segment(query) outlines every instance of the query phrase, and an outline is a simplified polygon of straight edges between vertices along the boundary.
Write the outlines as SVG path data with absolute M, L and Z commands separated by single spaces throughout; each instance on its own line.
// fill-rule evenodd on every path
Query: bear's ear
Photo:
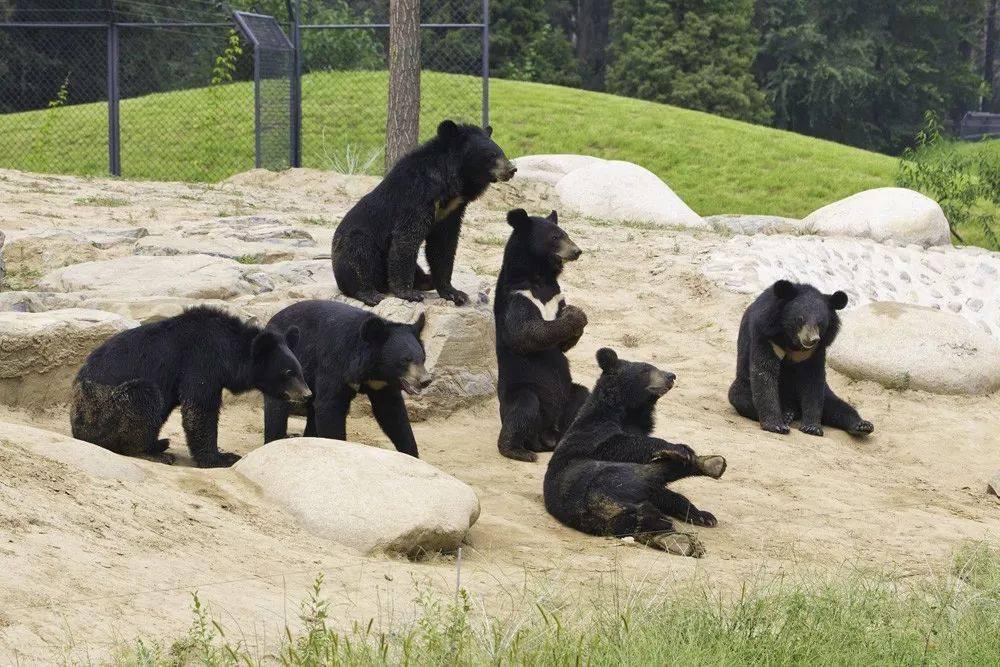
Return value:
M 603 371 L 607 372 L 613 369 L 618 364 L 618 357 L 616 353 L 613 349 L 604 347 L 598 350 L 596 354 L 596 358 L 599 366 Z
M 273 332 L 265 330 L 254 337 L 251 346 L 251 356 L 254 361 L 259 360 L 276 348 L 278 344 L 278 338 Z
M 776 297 L 781 300 L 790 300 L 794 298 L 796 294 L 795 286 L 790 282 L 786 280 L 779 280 L 773 284 L 773 290 Z
M 835 310 L 841 310 L 846 307 L 849 298 L 845 292 L 838 290 L 829 296 L 828 299 L 830 306 Z
M 287 347 L 291 350 L 295 350 L 299 342 L 300 336 L 300 331 L 298 327 L 292 325 L 285 333 L 285 340 Z
M 455 139 L 459 133 L 459 129 L 456 123 L 451 120 L 444 120 L 439 125 L 437 129 L 437 136 L 444 141 L 449 142 Z
M 492 126 L 488 125 L 483 129 L 488 137 L 492 137 L 493 130 Z
M 554 224 L 558 225 L 558 215 L 556 210 L 552 210 L 546 219 L 553 223 Z
M 363 340 L 372 343 L 378 342 L 383 340 L 388 336 L 389 330 L 388 324 L 378 316 L 373 315 L 362 323 L 360 330 L 360 334 Z
M 425 313 L 422 312 L 417 319 L 411 326 L 418 339 L 424 328 L 426 321 Z
M 527 213 L 524 209 L 515 209 L 508 212 L 507 216 L 507 220 L 510 225 L 516 229 L 525 224 L 530 222 L 530 219 Z

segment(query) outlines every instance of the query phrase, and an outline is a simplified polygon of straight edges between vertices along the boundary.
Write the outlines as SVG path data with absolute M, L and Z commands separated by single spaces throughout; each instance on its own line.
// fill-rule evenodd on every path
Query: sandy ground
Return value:
M 725 586 L 780 572 L 822 571 L 872 565 L 919 577 L 948 564 L 955 550 L 968 540 L 1000 541 L 1000 500 L 985 495 L 985 484 L 999 466 L 1000 397 L 963 397 L 892 391 L 830 373 L 832 387 L 877 425 L 874 436 L 861 442 L 833 430 L 824 437 L 767 434 L 734 413 L 724 398 L 733 373 L 737 326 L 749 298 L 727 292 L 703 279 L 698 267 L 722 236 L 610 226 L 562 216 L 563 225 L 586 254 L 565 271 L 562 284 L 568 300 L 586 310 L 591 324 L 570 356 L 577 381 L 591 385 L 597 374 L 594 351 L 609 344 L 625 358 L 649 361 L 678 374 L 678 385 L 659 405 L 657 435 L 727 457 L 730 466 L 722 480 L 690 479 L 675 486 L 720 519 L 718 528 L 697 530 L 709 553 L 701 560 L 679 558 L 616 540 L 585 536 L 561 526 L 544 511 L 540 495 L 546 457 L 532 465 L 506 460 L 495 451 L 499 422 L 495 403 L 414 427 L 423 458 L 475 487 L 483 512 L 463 551 L 462 580 L 478 608 L 513 611 L 534 595 L 576 596 L 594 589 L 595 582 L 620 578 L 660 586 L 702 575 Z M 323 571 L 336 623 L 373 620 L 383 629 L 411 618 L 417 589 L 426 586 L 446 593 L 455 587 L 456 565 L 453 556 L 417 563 L 386 557 L 363 557 L 304 532 L 230 470 L 206 471 L 141 462 L 153 475 L 144 483 L 100 480 L 11 446 L 0 451 L 0 662 L 48 661 L 52 656 L 101 657 L 116 643 L 144 634 L 169 641 L 188 628 L 193 590 L 233 635 L 264 652 L 296 618 L 308 584 Z M 252 173 L 215 187 L 91 180 L 0 172 L 0 229 L 150 227 L 237 213 L 273 214 L 301 225 L 322 245 L 329 242 L 333 223 L 373 181 L 304 171 L 275 175 Z M 495 277 L 508 231 L 502 211 L 525 195 L 506 186 L 469 210 L 457 261 Z M 222 447 L 245 453 L 262 443 L 260 411 L 248 402 L 230 403 L 221 417 Z M 0 406 L 0 420 L 69 433 L 65 408 L 32 415 Z M 348 432 L 356 441 L 390 447 L 371 419 L 353 417 Z M 552 207 L 533 193 L 524 204 L 537 213 Z M 176 416 L 165 429 L 176 444 L 184 441 Z M 91 206 L 87 197 L 119 198 L 118 206 Z

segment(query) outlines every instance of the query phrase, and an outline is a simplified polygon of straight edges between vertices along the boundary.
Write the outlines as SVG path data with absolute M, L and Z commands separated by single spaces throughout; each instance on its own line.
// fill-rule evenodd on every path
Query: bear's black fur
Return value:
M 498 444 L 501 455 L 518 460 L 535 461 L 537 451 L 551 451 L 569 426 L 588 394 L 586 387 L 573 384 L 566 352 L 578 342 L 587 323 L 586 315 L 578 307 L 566 305 L 557 280 L 565 262 L 577 259 L 582 252 L 558 225 L 555 210 L 546 218 L 528 216 L 522 208 L 509 212 L 507 219 L 513 230 L 506 246 L 495 294 L 496 351 L 499 371 L 498 394 L 502 427 Z
M 511 179 L 516 169 L 491 137 L 492 129 L 454 123 L 447 119 L 439 125 L 436 136 L 399 160 L 376 188 L 364 196 L 346 215 L 334 234 L 332 245 L 333 270 L 339 289 L 345 294 L 372 306 L 382 300 L 387 292 L 405 300 L 418 301 L 423 299 L 422 290 L 436 289 L 439 296 L 462 306 L 469 296 L 453 287 L 451 280 L 462 220 L 467 204 L 480 196 L 492 182 Z M 426 240 L 425 252 L 430 271 L 428 277 L 417 264 L 418 250 Z
M 413 325 L 390 322 L 364 310 L 342 303 L 313 299 L 294 304 L 277 313 L 268 324 L 268 330 L 278 333 L 297 328 L 301 335 L 295 353 L 302 366 L 305 380 L 313 395 L 305 405 L 307 421 L 304 436 L 346 440 L 346 420 L 352 400 L 360 392 L 368 395 L 376 421 L 398 451 L 417 457 L 418 452 L 401 391 L 414 394 L 428 385 L 432 379 L 424 368 L 425 352 L 419 337 L 424 325 L 424 315 Z M 286 437 L 288 416 L 293 412 L 291 403 L 268 397 L 265 401 L 265 442 Z
M 91 352 L 75 379 L 71 423 L 73 436 L 125 455 L 158 457 L 169 462 L 173 458 L 164 454 L 170 442 L 158 439 L 160 429 L 172 411 L 180 406 L 189 451 L 198 467 L 228 467 L 240 459 L 236 454 L 218 451 L 218 420 L 223 388 L 238 394 L 255 388 L 270 396 L 302 397 L 308 395 L 301 368 L 291 350 L 296 344 L 299 332 L 290 330 L 282 337 L 245 323 L 233 316 L 209 307 L 194 307 L 177 316 L 121 332 Z
M 550 460 L 544 480 L 544 497 L 546 509 L 561 522 L 580 531 L 601 536 L 633 537 L 637 541 L 681 555 L 701 556 L 704 551 L 696 537 L 675 532 L 671 517 L 701 526 L 716 526 L 717 520 L 711 513 L 699 510 L 684 496 L 665 487 L 671 482 L 690 476 L 721 477 L 727 465 L 722 456 L 699 456 L 687 445 L 671 443 L 649 435 L 653 429 L 655 404 L 674 384 L 675 376 L 649 364 L 622 360 L 610 348 L 602 348 L 596 355 L 602 373 L 589 397 Z
M 825 425 L 845 430 L 854 435 L 867 435 L 875 429 L 871 423 L 862 419 L 854 408 L 836 396 L 826 382 L 826 349 L 835 341 L 841 323 L 837 311 L 846 307 L 848 296 L 841 290 L 827 296 L 809 284 L 796 284 L 780 279 L 766 290 L 747 308 L 740 324 L 736 377 L 729 391 L 729 401 L 740 415 L 758 421 L 764 430 L 786 435 L 793 420 L 800 419 L 799 431 L 821 437 Z

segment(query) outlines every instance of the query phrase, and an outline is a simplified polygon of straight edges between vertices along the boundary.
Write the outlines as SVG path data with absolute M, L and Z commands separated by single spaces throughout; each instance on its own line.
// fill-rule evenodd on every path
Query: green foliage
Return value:
M 767 92 L 776 126 L 853 145 L 897 154 L 911 139 L 926 109 L 932 109 L 941 117 L 953 117 L 973 107 L 983 89 L 981 80 L 972 71 L 969 55 L 971 34 L 969 27 L 982 8 L 980 0 L 843 0 L 834 3 L 823 0 L 758 0 L 754 20 L 760 35 L 760 46 L 754 68 L 758 79 Z
M 236 63 L 238 59 L 243 53 L 240 36 L 235 29 L 230 29 L 226 42 L 226 46 L 221 55 L 216 57 L 212 72 L 211 85 L 219 85 L 225 83 L 233 82 L 233 74 L 236 70 Z
M 372 621 L 341 633 L 330 626 L 330 610 L 321 596 L 322 578 L 318 578 L 303 605 L 301 632 L 288 632 L 276 656 L 255 656 L 239 643 L 232 644 L 195 598 L 195 618 L 188 636 L 176 643 L 167 656 L 149 639 L 129 646 L 117 659 L 118 664 L 301 665 L 701 665 L 871 665 L 875 664 L 964 665 L 995 664 L 1000 651 L 1000 554 L 993 548 L 978 544 L 961 551 L 952 570 L 921 579 L 876 571 L 848 570 L 833 576 L 812 579 L 781 577 L 759 584 L 749 583 L 735 593 L 704 584 L 671 585 L 669 592 L 631 589 L 618 580 L 598 582 L 570 598 L 530 592 L 516 595 L 507 611 L 485 603 L 477 614 L 467 593 L 445 598 L 426 587 L 417 587 L 417 621 L 388 631 L 374 631 Z
M 974 151 L 945 140 L 942 135 L 943 129 L 937 114 L 929 110 L 925 116 L 925 124 L 915 137 L 915 147 L 907 149 L 900 160 L 897 181 L 898 185 L 919 191 L 938 201 L 948 219 L 953 235 L 963 243 L 972 241 L 990 248 L 1000 250 L 1000 148 L 996 142 L 988 142 Z
M 763 92 L 759 88 L 750 70 L 755 50 L 755 37 L 750 27 L 752 0 L 617 0 L 614 9 L 607 81 L 608 90 L 619 94 L 663 102 L 757 123 L 767 122 L 770 115 Z
M 512 0 L 511 2 L 497 3 L 491 8 L 491 69 L 494 75 L 501 78 L 532 81 L 578 87 L 582 80 L 569 36 L 561 29 L 553 24 L 552 13 L 546 4 L 529 0 Z

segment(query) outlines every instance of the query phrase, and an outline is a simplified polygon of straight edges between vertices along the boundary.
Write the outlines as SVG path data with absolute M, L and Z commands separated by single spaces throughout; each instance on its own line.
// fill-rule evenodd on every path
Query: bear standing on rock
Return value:
M 582 252 L 558 225 L 557 213 L 553 210 L 547 218 L 529 217 L 523 209 L 509 211 L 507 219 L 513 230 L 506 246 L 496 288 L 494 308 L 499 379 L 498 394 L 502 426 L 498 444 L 500 453 L 509 458 L 526 461 L 537 460 L 536 452 L 553 450 L 588 395 L 587 388 L 573 383 L 566 352 L 578 343 L 587 323 L 586 315 L 579 308 L 566 304 L 557 280 L 565 262 L 577 259 Z
M 425 290 L 436 289 L 440 297 L 463 306 L 469 296 L 453 287 L 451 280 L 462 221 L 467 204 L 482 195 L 491 183 L 509 180 L 517 170 L 491 138 L 492 130 L 445 120 L 439 126 L 435 137 L 401 159 L 376 188 L 364 196 L 346 215 L 334 234 L 331 251 L 334 276 L 341 292 L 373 307 L 388 294 L 410 301 L 421 301 Z M 419 248 L 426 241 L 425 252 L 430 271 L 428 277 L 417 264 Z
M 418 451 L 401 391 L 414 395 L 431 383 L 431 376 L 425 369 L 425 352 L 419 337 L 425 322 L 423 314 L 413 325 L 390 322 L 367 311 L 343 303 L 321 300 L 310 300 L 294 304 L 277 313 L 270 321 L 267 328 L 276 334 L 295 329 L 300 332 L 300 340 L 295 352 L 313 396 L 306 404 L 305 436 L 346 440 L 346 420 L 352 400 L 361 392 L 368 396 L 376 421 L 400 452 L 418 457 Z M 292 404 L 269 396 L 265 401 L 265 443 L 286 437 L 288 416 L 292 413 Z
M 310 395 L 299 364 L 292 352 L 299 338 L 297 329 L 278 335 L 245 323 L 236 317 L 209 307 L 194 307 L 177 316 L 121 332 L 91 352 L 75 379 L 71 418 L 72 436 L 125 455 L 154 457 L 172 463 L 172 457 L 165 453 L 170 441 L 157 438 L 162 426 L 176 406 L 181 407 L 183 427 L 192 458 L 199 467 L 228 467 L 240 459 L 239 455 L 218 451 L 218 420 L 223 388 L 237 394 L 256 389 L 268 396 L 299 400 Z
M 580 531 L 599 536 L 633 537 L 636 541 L 676 554 L 698 557 L 705 551 L 694 535 L 675 532 L 671 517 L 699 526 L 713 527 L 718 522 L 711 513 L 697 509 L 686 497 L 667 488 L 668 483 L 691 476 L 721 477 L 726 468 L 726 460 L 720 456 L 699 456 L 687 445 L 671 443 L 649 435 L 653 431 L 655 403 L 672 388 L 676 377 L 649 364 L 622 360 L 609 348 L 603 348 L 595 355 L 602 373 L 589 397 L 550 460 L 544 479 L 544 498 L 546 509 L 561 522 Z
M 833 343 L 839 331 L 840 321 L 837 312 L 847 306 L 848 296 L 841 290 L 827 296 L 809 284 L 796 284 L 780 279 L 761 294 L 747 309 L 742 319 L 738 337 L 737 373 L 729 391 L 729 401 L 740 415 L 759 421 L 762 429 L 781 434 L 789 433 L 791 422 L 800 419 L 799 431 L 812 435 L 823 436 L 822 424 L 842 429 L 855 436 L 873 433 L 873 425 L 859 416 L 857 410 L 835 395 L 826 382 L 825 349 Z

